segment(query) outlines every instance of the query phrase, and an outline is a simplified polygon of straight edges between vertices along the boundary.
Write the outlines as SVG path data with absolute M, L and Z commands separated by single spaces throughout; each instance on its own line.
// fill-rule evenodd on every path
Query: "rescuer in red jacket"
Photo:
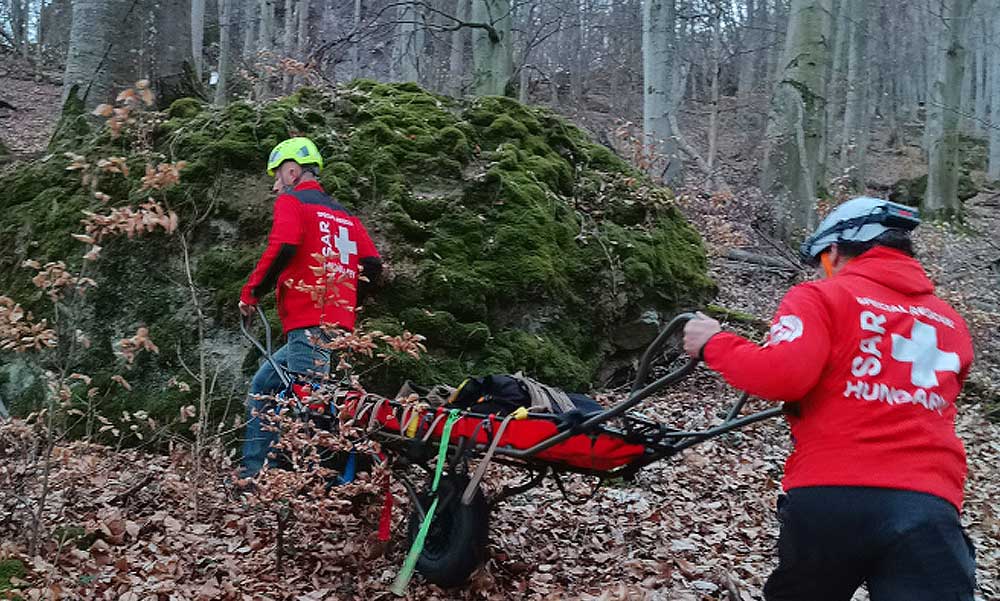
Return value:
M 782 497 L 777 505 L 781 526 L 778 548 L 779 564 L 764 586 L 767 601 L 849 601 L 860 584 L 867 583 L 872 601 L 974 600 L 975 552 L 959 521 L 967 466 L 964 448 L 954 431 L 955 403 L 974 356 L 970 336 L 963 319 L 934 293 L 934 286 L 913 254 L 909 233 L 919 222 L 915 209 L 864 196 L 838 206 L 802 245 L 803 257 L 822 265 L 825 279 L 796 285 L 785 295 L 773 320 L 767 342 L 761 347 L 735 334 L 721 331 L 719 322 L 700 314 L 685 325 L 685 350 L 722 375 L 731 385 L 767 400 L 790 402 L 788 416 L 794 448 L 786 463 Z
M 274 205 L 273 222 L 266 249 L 241 292 L 239 307 L 244 316 L 249 316 L 261 297 L 276 289 L 278 312 L 287 341 L 273 356 L 275 361 L 293 373 L 320 378 L 329 371 L 330 352 L 313 342 L 324 335 L 319 326 L 350 331 L 354 328 L 358 290 L 364 290 L 365 280 L 374 283 L 381 271 L 381 261 L 367 231 L 358 218 L 325 193 L 317 180 L 323 161 L 314 143 L 307 138 L 297 137 L 284 141 L 273 149 L 268 161 L 268 174 L 275 177 L 275 191 L 279 193 Z M 259 414 L 268 405 L 263 395 L 273 394 L 283 386 L 270 363 L 263 361 L 251 383 L 248 422 L 244 444 L 241 478 L 253 477 L 260 471 L 277 434 L 263 430 Z

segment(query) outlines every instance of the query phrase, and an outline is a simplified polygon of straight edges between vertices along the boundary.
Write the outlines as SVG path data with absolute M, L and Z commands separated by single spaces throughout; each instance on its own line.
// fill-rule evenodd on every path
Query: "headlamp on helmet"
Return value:
M 819 255 L 833 244 L 843 242 L 869 242 L 891 229 L 910 231 L 920 224 L 919 211 L 915 208 L 881 199 L 859 197 L 846 202 L 835 208 L 820 224 L 814 233 L 800 245 L 800 254 L 806 262 L 815 262 Z

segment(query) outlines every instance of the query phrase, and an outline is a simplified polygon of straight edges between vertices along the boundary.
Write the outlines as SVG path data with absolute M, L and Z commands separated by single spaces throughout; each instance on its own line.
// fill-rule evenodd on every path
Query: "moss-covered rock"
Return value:
M 524 106 L 508 98 L 485 98 L 464 102 L 428 93 L 413 84 L 392 85 L 361 80 L 329 93 L 306 88 L 287 98 L 264 104 L 236 102 L 221 109 L 183 98 L 170 105 L 146 150 L 126 136 L 116 141 L 97 135 L 72 150 L 92 161 L 111 155 L 127 157 L 131 174 L 102 174 L 95 187 L 114 196 L 116 204 L 141 202 L 149 194 L 140 184 L 145 162 L 187 160 L 181 184 L 156 194 L 179 214 L 190 252 L 192 277 L 210 324 L 207 332 L 210 363 L 223 363 L 222 378 L 244 376 L 257 362 L 237 335 L 235 301 L 267 238 L 272 202 L 264 169 L 267 153 L 278 141 L 293 135 L 310 135 L 326 159 L 321 179 L 327 190 L 364 219 L 389 266 L 385 284 L 361 314 L 363 326 L 392 333 L 408 330 L 426 335 L 429 354 L 420 361 L 405 358 L 367 370 L 364 381 L 376 390 L 393 391 L 404 378 L 455 383 L 466 375 L 523 370 L 548 382 L 582 389 L 594 383 L 596 369 L 612 350 L 610 331 L 649 309 L 667 313 L 699 304 L 714 292 L 700 239 L 673 206 L 671 192 L 659 188 L 552 111 Z M 160 415 L 173 415 L 185 396 L 164 386 L 169 377 L 184 375 L 180 360 L 197 365 L 194 315 L 179 239 L 155 235 L 136 241 L 114 241 L 106 246 L 95 277 L 102 285 L 92 293 L 86 328 L 95 340 L 85 367 L 106 377 L 116 368 L 111 342 L 146 324 L 160 349 L 127 374 L 134 391 L 114 397 L 115 407 L 155 408 Z M 0 221 L 0 274 L 13 293 L 43 316 L 47 307 L 19 266 L 25 258 L 78 261 L 84 249 L 68 236 L 79 229 L 80 211 L 101 205 L 59 154 L 0 179 Z
M 914 178 L 906 178 L 898 180 L 892 187 L 889 194 L 889 200 L 918 208 L 922 205 L 926 192 L 928 179 L 928 175 L 925 174 Z M 965 201 L 977 195 L 979 191 L 979 187 L 975 182 L 968 171 L 962 171 L 959 177 L 957 194 L 960 201 Z

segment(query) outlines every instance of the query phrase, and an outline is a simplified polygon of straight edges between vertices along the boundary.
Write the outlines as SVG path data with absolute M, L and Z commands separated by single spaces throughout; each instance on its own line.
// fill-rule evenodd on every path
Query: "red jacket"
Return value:
M 706 363 L 735 387 L 769 400 L 797 401 L 797 409 L 788 416 L 795 450 L 786 461 L 784 489 L 826 485 L 878 487 L 918 491 L 936 495 L 961 508 L 966 470 L 965 450 L 954 429 L 955 403 L 973 358 L 972 342 L 965 323 L 951 307 L 933 294 L 933 285 L 917 261 L 900 252 L 878 246 L 850 262 L 833 277 L 796 286 L 783 299 L 773 321 L 768 342 L 762 347 L 729 332 L 713 336 L 703 351 Z
M 359 270 L 365 259 L 378 259 L 378 254 L 364 226 L 338 203 L 324 193 L 318 182 L 308 181 L 297 185 L 292 193 L 281 193 L 275 201 L 273 223 L 266 249 L 241 293 L 241 300 L 247 304 L 257 304 L 258 299 L 276 287 L 278 310 L 284 331 L 324 324 L 354 330 Z

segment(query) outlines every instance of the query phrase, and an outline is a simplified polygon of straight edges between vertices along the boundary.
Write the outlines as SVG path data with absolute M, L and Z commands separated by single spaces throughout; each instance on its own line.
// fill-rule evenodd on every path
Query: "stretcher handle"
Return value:
M 648 375 L 653 358 L 658 354 L 669 339 L 685 326 L 687 322 L 696 316 L 692 313 L 688 312 L 676 315 L 647 348 L 642 357 L 630 392 L 630 396 L 634 395 L 641 389 Z M 694 368 L 699 360 L 695 358 L 691 358 L 686 365 L 680 368 L 686 376 Z
M 266 347 L 254 336 L 249 332 L 248 327 L 254 316 L 244 316 L 241 312 L 239 320 L 241 332 L 246 339 L 252 343 L 268 362 L 277 374 L 286 389 L 291 386 L 292 380 L 286 370 L 274 361 L 272 353 L 272 338 L 270 325 L 262 308 L 258 305 L 254 305 L 257 315 L 264 326 L 265 332 Z

